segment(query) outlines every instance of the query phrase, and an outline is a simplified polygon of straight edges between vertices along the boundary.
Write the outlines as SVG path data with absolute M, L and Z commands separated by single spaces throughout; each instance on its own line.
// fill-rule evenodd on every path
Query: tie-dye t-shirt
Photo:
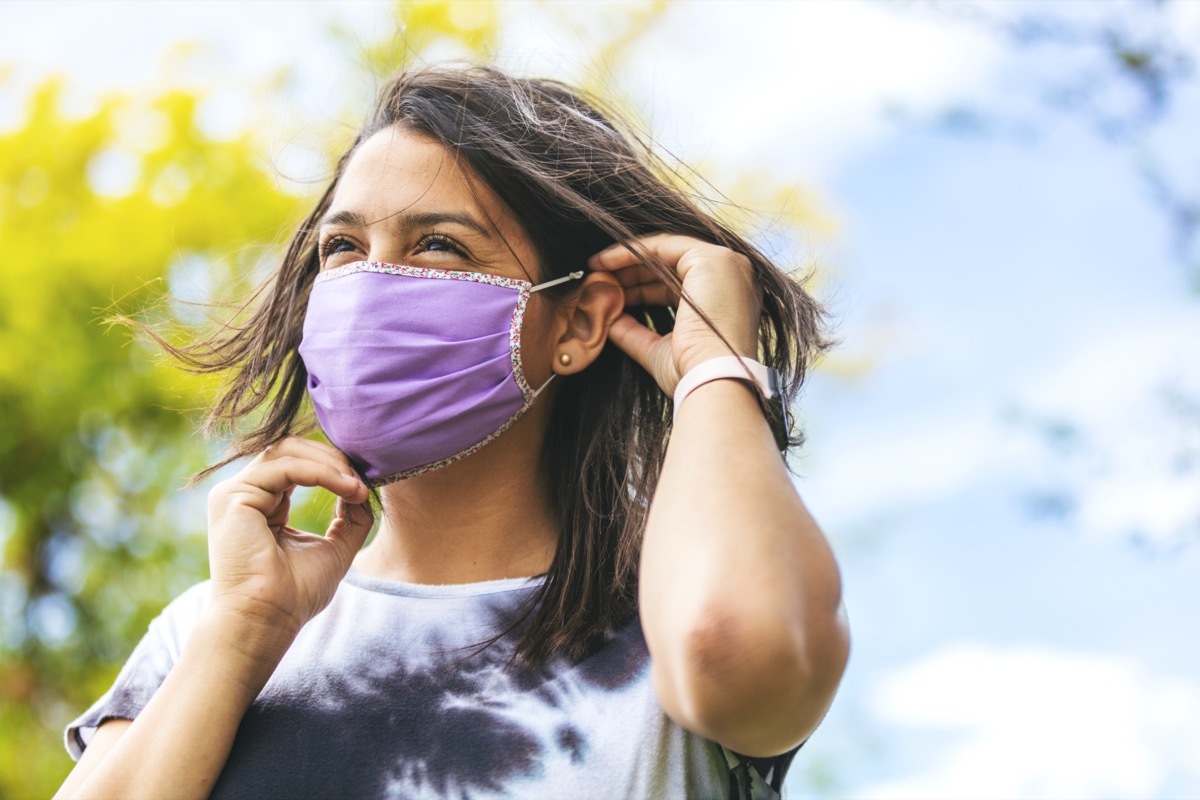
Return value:
M 243 720 L 211 798 L 454 798 L 484 800 L 491 798 L 754 798 L 779 798 L 784 775 L 794 753 L 770 759 L 744 759 L 679 727 L 664 714 L 651 686 L 648 654 L 639 623 L 634 621 L 581 661 L 556 660 L 535 671 L 510 666 L 513 643 L 508 637 L 482 649 L 480 645 L 508 626 L 536 588 L 540 579 L 516 579 L 464 585 L 426 586 L 379 580 L 352 570 L 342 583 L 329 607 L 305 626 Z M 162 682 L 208 601 L 207 582 L 183 593 L 154 621 L 108 692 L 66 730 L 67 749 L 77 759 L 99 724 L 110 718 L 135 718 Z

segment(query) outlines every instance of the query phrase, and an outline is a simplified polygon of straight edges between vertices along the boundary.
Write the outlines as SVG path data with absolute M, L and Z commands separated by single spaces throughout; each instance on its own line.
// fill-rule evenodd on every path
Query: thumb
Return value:
M 671 346 L 668 339 L 654 332 L 627 313 L 621 315 L 610 327 L 609 338 L 614 344 L 648 372 L 667 394 L 671 393 L 678 382 L 678 375 L 671 357 Z
M 326 533 L 326 538 L 333 540 L 342 545 L 350 559 L 361 549 L 374 523 L 374 516 L 368 501 L 360 504 L 348 504 L 343 498 L 338 498 L 335 508 L 335 515 Z

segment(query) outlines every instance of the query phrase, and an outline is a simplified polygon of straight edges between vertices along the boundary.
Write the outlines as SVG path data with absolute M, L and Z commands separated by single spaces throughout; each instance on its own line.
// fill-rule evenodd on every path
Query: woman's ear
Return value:
M 582 371 L 598 357 L 608 339 L 609 329 L 624 311 L 625 301 L 623 287 L 611 273 L 598 271 L 588 273 L 575 296 L 564 304 L 565 328 L 557 342 L 553 367 L 554 372 L 561 375 L 568 375 Z

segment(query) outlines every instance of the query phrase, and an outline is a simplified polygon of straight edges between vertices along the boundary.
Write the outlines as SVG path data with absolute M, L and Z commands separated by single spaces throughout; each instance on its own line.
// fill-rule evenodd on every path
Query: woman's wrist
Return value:
M 737 348 L 733 351 L 719 342 L 718 346 L 696 349 L 680 355 L 676 362 L 679 376 L 681 380 L 686 374 L 705 362 L 714 359 L 735 356 L 746 359 L 757 360 L 757 355 L 747 352 L 748 348 Z
M 193 630 L 185 647 L 219 661 L 226 674 L 245 690 L 247 705 L 255 699 L 294 641 L 297 632 L 289 626 L 276 624 L 254 616 L 222 608 L 210 608 Z
M 680 377 L 673 394 L 674 415 L 677 419 L 681 409 L 690 395 L 708 385 L 716 383 L 741 383 L 750 393 L 767 423 L 778 449 L 785 453 L 789 443 L 789 423 L 786 399 L 782 394 L 781 383 L 777 372 L 758 361 L 744 356 L 723 355 L 707 359 L 698 363 Z
M 765 393 L 769 392 L 768 384 L 771 372 L 762 364 L 749 358 L 726 355 L 709 358 L 696 364 L 680 377 L 673 396 L 674 407 L 677 413 L 683 402 L 689 394 L 707 383 L 719 380 L 734 380 L 745 381 Z

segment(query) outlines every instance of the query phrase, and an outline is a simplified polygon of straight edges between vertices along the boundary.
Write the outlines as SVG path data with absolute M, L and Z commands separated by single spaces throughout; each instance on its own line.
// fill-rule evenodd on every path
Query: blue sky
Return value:
M 825 183 L 844 226 L 838 270 L 846 343 L 871 342 L 876 366 L 854 385 L 818 376 L 805 404 L 815 437 L 802 486 L 840 545 L 857 648 L 843 697 L 813 749 L 844 760 L 837 793 L 866 796 L 1185 797 L 1200 792 L 1200 649 L 1190 634 L 1200 598 L 1200 558 L 1195 547 L 1173 550 L 1180 524 L 1190 519 L 1194 538 L 1200 489 L 1195 477 L 1165 476 L 1166 453 L 1179 437 L 1154 397 L 1164 384 L 1199 390 L 1197 297 L 1187 295 L 1184 270 L 1168 253 L 1169 235 L 1129 157 L 1069 123 L 1043 114 L 1044 135 L 1034 144 L 958 139 L 902 128 L 846 161 Z M 1013 411 L 1071 419 L 1089 436 L 1104 467 L 1056 458 L 1026 427 L 1010 422 Z M 1080 513 L 1065 521 L 1038 520 L 1027 511 L 1027 494 L 1056 483 L 1075 487 Z M 1151 547 L 1135 547 L 1127 533 L 1135 527 L 1149 533 Z M 976 96 L 990 97 L 985 79 Z
M 1200 520 L 1198 473 L 1171 473 L 1166 454 L 1182 442 L 1200 450 L 1200 434 L 1167 416 L 1159 396 L 1170 385 L 1200 397 L 1200 301 L 1169 251 L 1170 233 L 1136 170 L 1136 155 L 1103 143 L 1069 120 L 1034 110 L 1039 136 L 1033 142 L 953 137 L 889 121 L 882 109 L 898 102 L 920 117 L 961 98 L 982 98 L 1002 112 L 1031 113 L 1026 91 L 1037 75 L 991 38 L 926 11 L 895 13 L 879 4 L 853 3 L 679 4 L 613 73 L 665 146 L 704 169 L 718 187 L 749 171 L 764 174 L 763 191 L 790 188 L 797 203 L 814 202 L 835 224 L 769 239 L 798 261 L 821 265 L 820 291 L 836 314 L 842 346 L 812 381 L 798 410 L 810 430 L 810 446 L 797 463 L 799 488 L 830 534 L 842 562 L 856 645 L 844 687 L 825 725 L 798 759 L 790 783 L 795 796 L 930 797 L 1184 797 L 1200 795 L 1200 642 L 1192 633 L 1200 600 L 1200 547 L 1182 543 L 1178 532 Z M 64 28 L 62 5 L 21 3 L 0 10 L 27 32 L 21 40 L 0 42 L 0 62 L 16 62 L 0 100 L 0 125 L 14 118 L 21 88 L 51 69 L 67 71 L 80 103 L 104 88 L 142 89 L 180 79 L 217 90 L 207 116 L 215 131 L 256 124 L 276 163 L 303 171 L 306 153 L 342 112 L 367 94 L 322 25 L 337 17 L 364 41 L 382 32 L 381 6 L 352 4 L 188 4 L 125 6 L 109 37 L 90 34 L 114 25 L 110 6 L 75 5 Z M 578 78 L 579 37 L 622 8 L 585 5 L 550 14 L 543 5 L 505 6 L 504 62 L 529 71 Z M 1188 140 L 1200 126 L 1200 105 L 1192 94 L 1156 138 L 1158 147 L 1194 176 L 1200 153 Z M 1065 418 L 1078 425 L 1086 444 L 1075 456 L 1057 456 L 1022 418 Z M 252 88 L 283 67 L 296 72 L 286 100 L 268 116 L 255 106 Z M 1032 515 L 1029 496 L 1055 486 L 1070 488 L 1077 507 L 1065 520 Z M 208 51 L 166 72 L 161 67 L 173 41 L 208 41 Z M 1200 30 L 1200 3 L 1182 7 L 1175 22 L 1181 32 Z M 1063 5 L 1084 17 L 1103 11 L 1103 3 Z

